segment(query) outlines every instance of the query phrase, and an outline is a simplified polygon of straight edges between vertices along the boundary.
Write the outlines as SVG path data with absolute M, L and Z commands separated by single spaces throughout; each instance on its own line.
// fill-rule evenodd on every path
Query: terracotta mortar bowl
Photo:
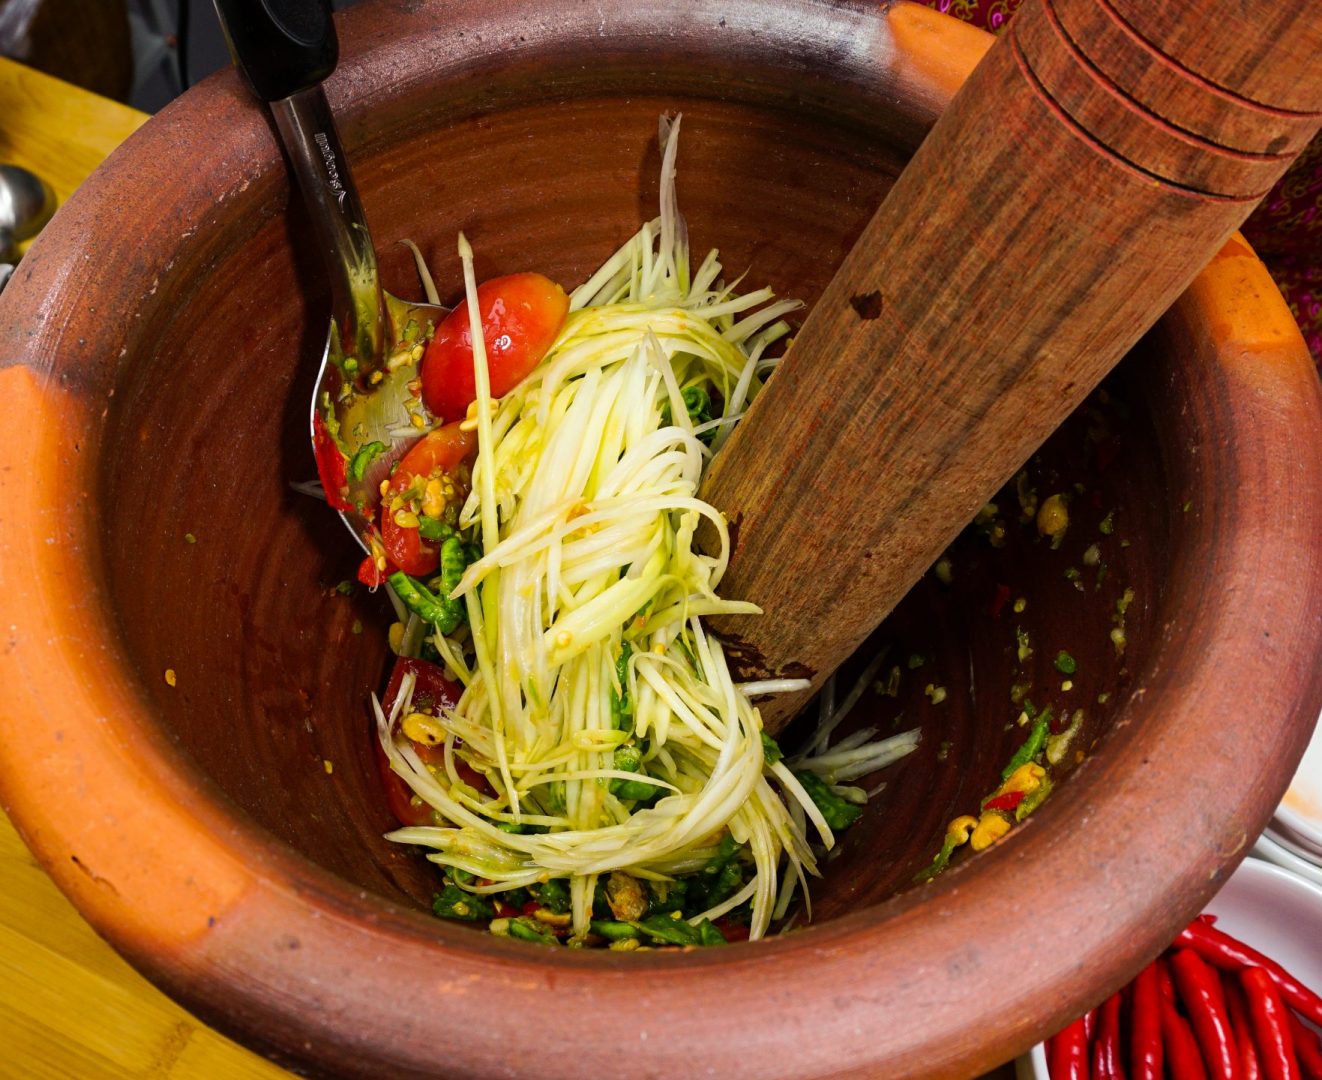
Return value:
M 231 72 L 208 81 L 141 129 L 60 213 L 0 300 L 0 383 L 8 415 L 0 437 L 1 791 L 28 843 L 96 928 L 164 989 L 243 1042 L 315 1073 L 372 1076 L 842 1076 L 967 1075 L 1006 1059 L 1130 977 L 1230 872 L 1279 798 L 1322 698 L 1316 655 L 1322 599 L 1322 409 L 1316 377 L 1282 302 L 1251 252 L 1234 240 L 1109 385 L 1030 466 L 1024 492 L 1071 494 L 1071 528 L 1056 552 L 1019 521 L 1018 489 L 998 498 L 998 516 L 951 549 L 952 585 L 926 580 L 867 647 L 903 674 L 894 696 L 869 694 L 857 719 L 923 725 L 921 749 L 895 767 L 815 889 L 814 923 L 761 945 L 644 956 L 549 950 L 487 936 L 428 914 L 433 868 L 381 838 L 392 823 L 375 770 L 366 701 L 388 669 L 383 598 L 334 592 L 358 558 L 338 520 L 287 485 L 313 476 L 305 409 L 328 304 L 270 125 Z M 357 7 L 340 24 L 345 57 L 330 87 L 393 291 L 416 289 L 403 237 L 419 241 L 450 298 L 460 289 L 453 235 L 462 226 L 477 247 L 479 277 L 532 267 L 573 285 L 654 211 L 659 112 L 684 110 L 679 193 L 696 251 L 719 245 L 726 266 L 810 303 L 988 39 L 917 7 L 859 10 L 805 1 L 586 5 L 542 2 L 398 3 Z M 1009 691 L 1027 679 L 1032 697 L 1087 714 L 1055 795 L 1004 842 L 915 887 L 951 816 L 974 810 L 1023 736 Z M 1069 692 L 1051 663 L 1062 649 L 1079 664 Z M 1127 588 L 1123 655 L 1111 640 Z M 1024 630 L 1035 655 L 1018 663 L 1016 630 Z

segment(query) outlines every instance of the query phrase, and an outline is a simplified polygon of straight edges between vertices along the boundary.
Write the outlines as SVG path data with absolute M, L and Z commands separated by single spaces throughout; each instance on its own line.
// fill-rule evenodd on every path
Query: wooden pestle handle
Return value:
M 716 621 L 739 678 L 808 677 L 814 690 L 864 639 L 972 517 L 1159 317 L 1237 228 L 1322 124 L 1322 5 L 1311 0 L 1243 0 L 1236 4 L 1151 4 L 1149 0 L 1028 0 L 935 125 L 806 320 L 788 353 L 710 470 L 702 493 L 730 519 L 735 550 L 721 592 L 762 605 L 765 616 Z M 811 690 L 761 702 L 767 730 L 775 731 L 804 704 Z M 886 17 L 902 20 L 905 4 L 896 4 Z

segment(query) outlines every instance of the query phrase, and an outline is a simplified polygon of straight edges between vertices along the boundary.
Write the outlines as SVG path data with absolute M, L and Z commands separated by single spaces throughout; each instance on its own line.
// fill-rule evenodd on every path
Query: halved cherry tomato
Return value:
M 404 674 L 411 672 L 416 677 L 411 703 L 414 710 L 435 712 L 443 708 L 453 708 L 458 702 L 463 689 L 446 677 L 440 668 L 424 660 L 398 656 L 387 687 L 382 707 L 388 716 L 398 699 Z M 397 819 L 406 826 L 434 824 L 429 806 L 412 802 L 412 792 L 405 781 L 390 768 L 389 761 L 378 739 L 373 738 L 375 756 L 389 807 Z M 456 771 L 462 781 L 485 795 L 495 794 L 487 780 L 459 758 L 455 758 Z M 424 763 L 441 766 L 444 761 L 443 747 L 414 742 L 412 746 Z
M 461 431 L 459 423 L 451 423 L 428 433 L 414 445 L 402 459 L 392 478 L 381 508 L 380 529 L 383 544 L 390 564 L 412 576 L 427 575 L 436 569 L 439 561 L 439 548 L 421 537 L 416 527 L 408 527 L 398 524 L 389 506 L 391 496 L 407 489 L 418 476 L 430 477 L 453 473 L 476 450 L 476 432 Z
M 568 312 L 569 299 L 561 287 L 539 273 L 524 272 L 485 281 L 477 290 L 492 396 L 497 398 L 509 392 L 534 369 L 553 343 Z M 421 368 L 422 400 L 433 413 L 449 420 L 462 419 L 476 396 L 469 314 L 466 300 L 447 315 L 429 344 Z
M 391 769 L 388 759 L 378 740 L 373 739 L 374 755 L 390 812 L 405 827 L 428 825 L 434 824 L 430 807 L 420 801 L 416 804 L 412 801 L 412 791 L 404 780 Z
M 388 562 L 384 570 L 379 567 L 372 556 L 366 556 L 360 564 L 357 573 L 357 580 L 364 585 L 374 589 L 386 583 L 391 573 L 398 569 Z
M 387 553 L 388 564 L 386 574 L 390 573 L 390 564 L 415 578 L 432 573 L 439 564 L 439 548 L 421 537 L 416 527 L 405 527 L 397 524 L 387 505 L 383 503 L 380 524 L 383 545 Z
M 715 926 L 729 942 L 748 941 L 750 933 L 750 929 L 747 923 L 734 921 L 727 917 L 721 917 L 714 921 Z
M 391 486 L 393 490 L 401 490 L 409 484 L 413 477 L 453 471 L 475 452 L 477 443 L 476 431 L 462 431 L 457 421 L 433 430 L 412 446 L 402 459 L 392 479 Z

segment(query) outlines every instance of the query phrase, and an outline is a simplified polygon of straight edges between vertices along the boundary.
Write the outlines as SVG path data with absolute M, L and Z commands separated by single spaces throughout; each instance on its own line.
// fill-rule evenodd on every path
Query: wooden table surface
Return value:
M 99 938 L 40 868 L 9 821 L 0 812 L 0 1076 L 39 1080 L 118 1080 L 122 1078 L 205 1078 L 209 1080 L 278 1080 L 291 1075 L 213 1031 L 153 987 Z M 147 115 L 0 57 L 0 163 L 23 165 L 45 180 L 62 203 L 117 145 L 147 119 Z
M 211 1030 L 144 979 L 92 930 L 43 871 L 4 814 L 0 812 L 0 1076 L 39 1080 L 116 1080 L 132 1078 L 231 1080 L 279 1080 L 292 1075 Z M 116 146 L 147 119 L 146 115 L 0 57 L 0 163 L 24 165 L 45 180 L 62 203 Z M 1013 1075 L 1007 1068 L 996 1072 L 997 1077 Z

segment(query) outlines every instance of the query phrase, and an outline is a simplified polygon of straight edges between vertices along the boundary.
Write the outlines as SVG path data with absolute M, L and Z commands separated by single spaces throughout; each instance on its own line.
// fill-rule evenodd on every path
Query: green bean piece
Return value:
M 616 941 L 630 939 L 636 939 L 640 937 L 640 931 L 632 924 L 609 919 L 592 919 L 590 923 L 590 930 L 611 941 Z
M 742 865 L 736 861 L 732 861 L 722 868 L 714 881 L 709 887 L 705 900 L 705 907 L 709 908 L 723 902 L 735 893 L 744 883 Z
M 715 855 L 710 858 L 698 874 L 686 879 L 687 886 L 682 904 L 675 904 L 670 906 L 681 906 L 686 915 L 695 915 L 720 903 L 736 892 L 743 884 L 744 873 L 742 864 L 737 858 L 741 847 L 728 832 L 723 837 Z
M 1041 779 L 1038 786 L 1034 791 L 1027 795 L 1015 810 L 1015 818 L 1017 822 L 1021 822 L 1045 802 L 1053 790 L 1053 785 L 1048 775 L 1044 775 Z
M 627 780 L 620 778 L 611 779 L 609 790 L 612 794 L 623 800 L 641 800 L 651 798 L 661 790 L 657 785 L 641 780 Z M 614 751 L 613 766 L 618 771 L 642 773 L 641 750 L 635 744 L 626 744 L 619 747 Z
M 434 894 L 432 904 L 433 913 L 438 917 L 469 921 L 490 920 L 494 915 L 493 906 L 483 897 L 465 891 L 454 884 L 447 884 L 442 892 Z
M 728 942 L 723 933 L 705 917 L 697 926 L 700 944 L 706 946 L 726 945 Z
M 569 890 L 564 880 L 560 879 L 553 879 L 538 885 L 530 886 L 529 890 L 541 906 L 545 907 L 558 914 L 562 914 L 571 910 L 571 900 Z
M 553 934 L 539 929 L 534 920 L 519 917 L 511 920 L 508 927 L 509 936 L 521 940 L 548 945 L 557 945 L 558 941 Z
M 527 889 L 522 886 L 499 894 L 499 898 L 504 904 L 513 909 L 520 910 L 533 898 Z
M 633 705 L 628 693 L 627 669 L 632 652 L 632 645 L 626 640 L 622 644 L 620 654 L 616 661 L 615 672 L 619 689 L 611 688 L 610 705 L 612 729 L 621 730 L 632 726 L 633 712 Z M 637 771 L 637 769 L 629 769 L 626 771 Z
M 783 753 L 777 742 L 763 731 L 761 737 L 764 755 L 764 760 L 766 765 L 773 766 L 778 763 L 783 759 Z
M 850 803 L 838 796 L 822 778 L 813 772 L 807 770 L 794 774 L 811 798 L 832 830 L 836 831 L 846 828 L 854 823 L 862 813 L 862 807 Z
M 710 394 L 700 386 L 688 386 L 681 391 L 681 398 L 685 406 L 691 424 L 696 427 L 713 419 Z M 673 423 L 673 415 L 670 402 L 666 399 L 661 408 L 661 416 L 662 426 L 668 426 Z M 702 442 L 710 442 L 714 436 L 715 431 L 707 431 L 698 436 Z
M 1002 778 L 1007 779 L 1020 767 L 1037 759 L 1043 751 L 1049 730 L 1049 724 L 1052 711 L 1050 706 L 1044 708 L 1035 721 L 1029 736 L 1016 752 L 1002 771 Z
M 361 481 L 364 477 L 367 468 L 373 460 L 386 450 L 385 444 L 379 441 L 373 441 L 359 448 L 350 460 L 347 469 L 350 478 L 356 481 Z
M 929 866 L 912 878 L 916 882 L 923 882 L 933 879 L 946 868 L 956 847 L 960 846 L 953 838 L 948 835 L 942 847 Z
M 700 945 L 700 934 L 696 928 L 674 914 L 659 913 L 650 916 L 635 924 L 637 928 L 653 940 L 664 944 L 683 945 Z
M 469 564 L 465 546 L 457 535 L 451 535 L 442 542 L 439 553 L 440 581 L 439 593 L 442 598 L 449 599 L 450 595 L 458 586 Z
M 453 528 L 442 520 L 423 515 L 419 515 L 418 534 L 424 539 L 432 541 L 443 541 L 455 535 Z
M 652 881 L 647 883 L 651 897 L 650 910 L 666 912 L 680 910 L 690 914 L 691 906 L 688 897 L 690 878 L 679 878 L 671 881 Z M 697 910 L 705 910 L 705 905 Z
M 406 608 L 424 620 L 434 625 L 444 635 L 454 631 L 466 615 L 461 602 L 436 596 L 424 585 L 401 571 L 397 571 L 389 576 L 389 583 Z
M 701 873 L 715 877 L 732 862 L 740 849 L 740 845 L 734 839 L 728 831 L 722 836 L 717 852 L 704 866 Z

